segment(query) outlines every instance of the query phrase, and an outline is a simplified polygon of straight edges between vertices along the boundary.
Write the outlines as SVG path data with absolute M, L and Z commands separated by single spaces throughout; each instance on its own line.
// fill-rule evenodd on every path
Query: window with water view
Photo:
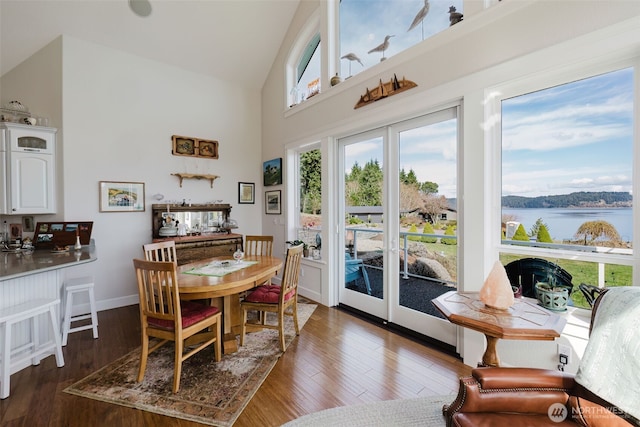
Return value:
M 633 68 L 628 68 L 502 100 L 502 240 L 505 245 L 545 248 L 545 252 L 576 251 L 575 257 L 545 257 L 572 275 L 573 291 L 570 302 L 577 306 L 588 307 L 589 303 L 584 291 L 578 289 L 581 284 L 598 288 L 631 285 L 632 266 L 626 262 L 616 263 L 615 259 L 630 258 L 633 248 L 633 104 Z M 608 254 L 611 260 L 596 262 L 588 260 L 590 254 Z M 504 265 L 523 256 L 504 252 L 501 257 Z

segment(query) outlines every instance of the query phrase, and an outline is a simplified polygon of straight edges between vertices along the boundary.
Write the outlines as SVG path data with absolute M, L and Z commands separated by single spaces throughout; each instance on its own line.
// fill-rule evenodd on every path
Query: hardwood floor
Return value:
M 303 415 L 328 408 L 386 400 L 457 393 L 459 376 L 468 375 L 471 369 L 456 358 L 372 324 L 340 309 L 318 306 L 298 338 L 292 343 L 233 426 L 277 426 Z M 53 355 L 47 358 L 38 366 L 29 367 L 11 376 L 11 396 L 0 402 L 0 426 L 70 426 L 201 426 L 199 424 L 63 393 L 66 387 L 138 347 L 140 343 L 138 309 L 136 305 L 99 312 L 99 339 L 93 340 L 90 330 L 69 334 L 68 345 L 64 348 L 65 366 L 57 369 Z

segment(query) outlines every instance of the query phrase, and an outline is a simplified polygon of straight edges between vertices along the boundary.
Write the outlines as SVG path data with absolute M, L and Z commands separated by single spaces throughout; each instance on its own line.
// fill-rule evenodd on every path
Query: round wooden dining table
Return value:
M 276 276 L 277 272 L 283 267 L 283 260 L 277 257 L 263 256 L 246 256 L 243 261 L 256 263 L 220 276 L 199 273 L 203 267 L 221 262 L 229 262 L 232 266 L 236 261 L 229 256 L 223 256 L 203 259 L 178 266 L 178 283 L 181 300 L 211 300 L 211 304 L 219 307 L 223 310 L 224 352 L 229 353 L 237 351 L 237 344 L 233 328 L 241 326 L 242 316 L 239 301 L 239 294 L 258 286 Z M 188 273 L 194 272 L 199 274 Z

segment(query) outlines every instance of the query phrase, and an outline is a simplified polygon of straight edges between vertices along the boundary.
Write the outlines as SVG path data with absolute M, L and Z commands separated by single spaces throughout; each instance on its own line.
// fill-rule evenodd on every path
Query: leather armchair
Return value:
M 599 427 L 640 426 L 640 421 L 636 418 L 591 392 L 576 381 L 575 375 L 559 371 L 531 368 L 506 368 L 484 367 L 474 369 L 470 377 L 461 378 L 458 396 L 452 404 L 444 406 L 443 411 L 446 418 L 448 427 L 455 426 L 491 427 L 502 426 L 588 426 Z M 595 302 L 592 317 L 592 329 L 597 308 L 604 293 Z M 638 374 L 631 373 L 632 378 Z M 638 383 L 636 389 L 640 388 Z

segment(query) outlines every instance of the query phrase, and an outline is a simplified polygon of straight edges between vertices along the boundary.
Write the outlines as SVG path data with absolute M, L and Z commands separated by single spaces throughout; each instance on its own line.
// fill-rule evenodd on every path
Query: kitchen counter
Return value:
M 0 252 L 0 309 L 15 306 L 37 298 L 61 299 L 63 281 L 76 273 L 73 267 L 97 261 L 96 245 L 85 245 L 78 252 L 72 249 L 68 252 L 55 253 L 48 249 L 40 249 L 30 253 L 21 252 L 17 253 L 5 252 Z M 31 322 L 27 319 L 14 325 L 12 336 L 12 349 L 21 349 L 31 342 Z M 39 329 L 39 339 L 40 343 L 46 342 L 52 338 L 52 331 L 46 327 Z M 30 365 L 29 359 L 11 368 L 13 373 Z M 58 315 L 62 322 L 62 313 L 58 308 Z
M 47 249 L 36 250 L 30 254 L 23 252 L 18 253 L 4 252 L 0 252 L 0 282 L 31 275 L 96 261 L 97 257 L 95 245 L 86 245 L 79 251 L 71 250 L 67 252 L 59 253 L 55 253 Z

